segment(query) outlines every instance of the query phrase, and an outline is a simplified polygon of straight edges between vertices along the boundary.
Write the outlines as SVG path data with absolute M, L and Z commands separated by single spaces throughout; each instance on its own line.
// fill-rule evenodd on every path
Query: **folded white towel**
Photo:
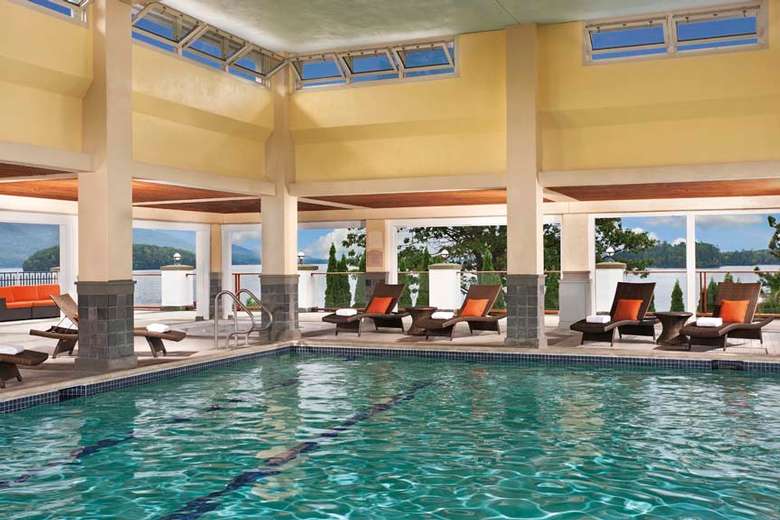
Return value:
M 4 344 L 0 344 L 0 354 L 15 355 L 20 353 L 24 351 L 24 347 L 16 345 Z
M 158 323 L 154 323 L 147 326 L 146 330 L 153 333 L 162 334 L 169 332 L 171 329 L 169 325 Z
M 437 311 L 432 313 L 431 317 L 434 319 L 443 320 L 448 320 L 454 317 L 454 312 L 448 311 Z
M 340 309 L 336 310 L 336 315 L 339 316 L 348 317 L 357 315 L 358 313 L 357 309 L 351 308 L 342 308 L 344 309 Z
M 611 317 L 608 315 L 590 315 L 586 317 L 586 323 L 602 324 L 606 324 L 611 321 Z
M 723 325 L 723 321 L 722 318 L 716 317 L 701 317 L 696 319 L 696 326 L 703 327 L 719 327 Z

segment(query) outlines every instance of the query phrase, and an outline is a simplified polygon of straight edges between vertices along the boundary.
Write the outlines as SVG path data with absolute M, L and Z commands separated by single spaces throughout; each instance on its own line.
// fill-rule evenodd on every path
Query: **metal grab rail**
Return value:
M 270 329 L 273 322 L 273 318 L 270 312 L 260 303 L 258 298 L 250 291 L 246 289 L 241 289 L 237 294 L 225 289 L 215 296 L 214 303 L 215 314 L 214 319 L 214 335 L 215 347 L 219 349 L 219 325 L 221 310 L 220 304 L 223 297 L 228 296 L 232 301 L 232 308 L 234 327 L 234 331 L 227 335 L 225 347 L 229 348 L 231 339 L 235 338 L 236 347 L 238 347 L 238 336 L 244 336 L 244 344 L 248 346 L 249 336 L 252 332 L 261 332 Z M 266 325 L 258 326 L 254 315 L 250 309 L 240 301 L 240 294 L 244 293 L 258 302 L 261 312 L 266 314 L 268 318 Z M 246 329 L 239 330 L 238 325 L 238 317 L 237 308 L 243 310 L 249 317 L 251 325 Z

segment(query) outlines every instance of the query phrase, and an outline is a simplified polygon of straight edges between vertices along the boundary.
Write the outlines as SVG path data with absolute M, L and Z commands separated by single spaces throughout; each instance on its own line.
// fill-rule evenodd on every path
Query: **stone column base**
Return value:
M 546 346 L 546 339 L 544 329 L 544 296 L 545 280 L 544 275 L 538 275 L 508 274 L 507 279 L 507 336 L 505 341 L 506 345 L 521 346 L 532 348 L 540 348 Z
M 261 282 L 261 302 L 271 312 L 273 319 L 270 336 L 272 341 L 281 341 L 300 338 L 300 334 L 298 318 L 298 274 L 286 275 L 263 274 L 260 276 Z
M 134 350 L 133 328 L 134 324 L 134 282 L 130 280 L 117 280 L 104 282 L 77 282 L 79 322 L 79 339 L 78 356 L 74 365 L 78 369 L 101 371 L 133 368 L 137 366 L 137 359 Z
M 209 279 L 209 318 L 213 320 L 216 316 L 216 310 L 214 304 L 214 300 L 216 296 L 222 289 L 222 272 L 210 272 Z
M 591 273 L 588 271 L 564 271 L 559 286 L 559 329 L 564 330 L 569 330 L 570 325 L 582 319 L 591 314 Z

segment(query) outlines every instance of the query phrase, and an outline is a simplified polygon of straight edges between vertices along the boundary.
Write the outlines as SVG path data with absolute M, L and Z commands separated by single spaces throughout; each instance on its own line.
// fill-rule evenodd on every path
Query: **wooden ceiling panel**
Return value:
M 773 196 L 780 195 L 780 179 L 756 179 L 755 180 L 721 181 L 668 183 L 651 183 L 643 184 L 554 187 L 550 189 L 578 200 L 586 201 L 633 200 L 687 198 L 751 196 Z
M 502 189 L 492 189 L 490 190 L 474 190 L 431 192 L 422 192 L 386 194 L 351 195 L 337 196 L 315 197 L 319 200 L 375 208 L 414 207 L 466 205 L 493 204 L 506 204 L 506 191 Z
M 66 174 L 67 172 L 61 170 L 47 169 L 29 166 L 25 166 L 5 163 L 0 163 L 0 178 L 30 177 L 48 175 Z

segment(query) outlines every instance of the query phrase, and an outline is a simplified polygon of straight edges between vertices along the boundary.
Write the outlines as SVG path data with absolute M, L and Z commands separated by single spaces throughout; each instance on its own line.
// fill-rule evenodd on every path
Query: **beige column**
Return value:
M 589 214 L 564 214 L 561 218 L 561 267 L 562 275 L 559 288 L 559 328 L 567 331 L 571 324 L 592 313 L 592 284 L 594 259 L 590 258 L 589 254 L 594 238 L 593 229 L 590 223 Z
M 365 220 L 366 244 L 366 271 L 365 280 L 367 297 L 371 295 L 376 284 L 380 282 L 389 283 L 397 278 L 396 267 L 397 259 L 393 226 L 386 220 Z
M 507 179 L 507 261 L 508 265 L 507 292 L 507 343 L 532 347 L 545 345 L 544 324 L 543 232 L 542 191 L 539 174 L 537 127 L 537 28 L 535 24 L 523 24 L 510 27 L 506 31 Z
M 79 271 L 78 290 L 80 323 L 77 367 L 93 369 L 110 369 L 136 366 L 133 344 L 132 222 L 132 176 L 130 166 L 132 154 L 132 46 L 130 22 L 130 5 L 116 0 L 95 0 L 92 4 L 91 21 L 93 28 L 93 81 L 84 99 L 83 114 L 84 150 L 93 156 L 94 171 L 79 174 L 78 184 Z
M 275 183 L 276 195 L 262 197 L 262 268 L 261 283 L 262 301 L 271 311 L 274 317 L 273 339 L 291 339 L 299 336 L 298 325 L 297 214 L 297 197 L 289 194 L 287 184 L 294 182 L 295 170 L 294 144 L 289 129 L 288 102 L 293 87 L 289 71 L 283 71 L 272 78 L 271 90 L 274 98 L 274 130 L 266 143 L 266 171 L 269 178 Z
M 209 311 L 209 317 L 214 320 L 216 316 L 215 310 L 214 301 L 216 296 L 222 289 L 222 226 L 219 224 L 210 224 L 209 243 L 209 303 L 208 307 Z

